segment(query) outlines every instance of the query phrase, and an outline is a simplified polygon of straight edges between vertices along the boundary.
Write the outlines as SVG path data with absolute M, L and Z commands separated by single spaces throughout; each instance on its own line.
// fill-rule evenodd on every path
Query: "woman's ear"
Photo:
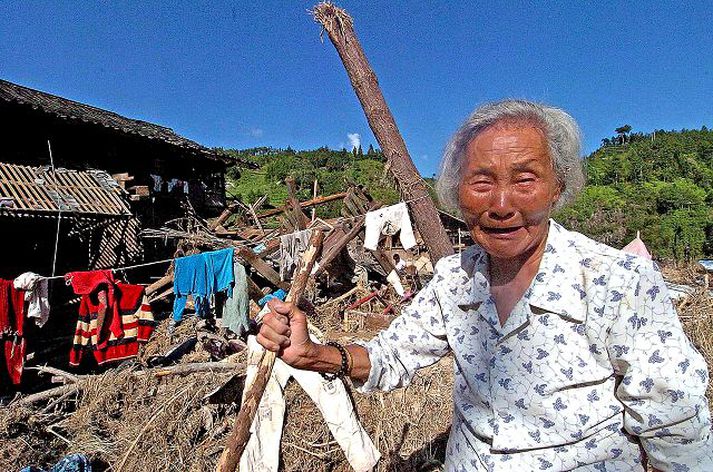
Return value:
M 551 202 L 552 206 L 555 206 L 559 200 L 561 196 L 563 190 L 563 185 L 562 185 L 558 183 L 558 184 L 553 194 Z

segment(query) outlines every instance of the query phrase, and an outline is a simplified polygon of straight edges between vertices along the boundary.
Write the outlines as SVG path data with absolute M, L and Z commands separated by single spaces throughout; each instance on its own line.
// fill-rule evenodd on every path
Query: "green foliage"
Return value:
M 640 231 L 642 238 L 655 257 L 660 259 L 681 260 L 713 255 L 713 212 L 710 207 L 713 200 L 713 133 L 704 127 L 700 130 L 665 131 L 659 130 L 651 134 L 631 133 L 624 139 L 620 137 L 632 130 L 625 126 L 615 130 L 621 136 L 602 139 L 603 146 L 584 160 L 589 184 L 575 202 L 560 211 L 556 217 L 566 225 L 613 246 L 622 247 Z
M 324 147 L 313 150 L 295 151 L 291 149 L 258 148 L 243 150 L 226 150 L 227 154 L 256 163 L 259 170 L 247 170 L 234 166 L 229 168 L 227 174 L 227 193 L 245 202 L 253 202 L 263 195 L 268 195 L 268 203 L 273 206 L 281 206 L 288 197 L 284 179 L 289 176 L 295 179 L 298 189 L 298 196 L 302 201 L 311 198 L 314 181 L 317 180 L 320 195 L 328 195 L 344 191 L 350 185 L 365 185 L 373 198 L 385 204 L 398 202 L 399 196 L 391 181 L 386 176 L 385 159 L 381 151 L 370 146 L 365 155 L 360 146 L 352 151 L 343 150 L 334 150 Z M 322 205 L 316 213 L 321 217 L 331 217 L 338 216 L 341 205 L 337 203 Z

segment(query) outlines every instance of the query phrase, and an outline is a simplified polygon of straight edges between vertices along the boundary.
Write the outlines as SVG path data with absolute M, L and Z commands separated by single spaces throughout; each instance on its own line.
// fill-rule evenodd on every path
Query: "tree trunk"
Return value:
M 407 201 L 417 228 L 428 249 L 431 260 L 434 265 L 441 257 L 453 254 L 453 250 L 450 240 L 441 223 L 439 215 L 429 195 L 427 187 L 413 163 L 394 119 L 379 87 L 376 76 L 370 66 L 353 28 L 353 21 L 346 11 L 337 7 L 330 3 L 324 2 L 317 5 L 313 11 L 314 18 L 325 28 L 347 71 L 353 87 L 362 106 L 369 124 L 388 161 L 388 167 L 395 179 L 402 196 Z

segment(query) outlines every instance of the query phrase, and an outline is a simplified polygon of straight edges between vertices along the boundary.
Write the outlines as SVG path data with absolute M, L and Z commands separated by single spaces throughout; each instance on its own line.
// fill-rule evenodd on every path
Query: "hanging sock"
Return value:
M 365 218 L 365 229 L 364 248 L 371 250 L 376 250 L 381 235 L 393 235 L 400 230 L 400 240 L 404 249 L 409 249 L 417 244 L 416 242 L 408 210 L 407 204 L 402 202 L 398 204 L 379 209 L 374 211 L 368 212 Z

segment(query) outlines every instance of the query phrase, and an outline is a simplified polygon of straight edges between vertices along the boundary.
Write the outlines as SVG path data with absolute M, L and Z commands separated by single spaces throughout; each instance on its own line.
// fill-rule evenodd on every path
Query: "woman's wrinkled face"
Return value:
M 553 169 L 545 136 L 540 129 L 528 124 L 505 123 L 486 129 L 469 143 L 459 186 L 460 207 L 473 238 L 494 259 L 512 259 L 526 256 L 545 242 L 550 213 L 560 194 L 560 187 Z

